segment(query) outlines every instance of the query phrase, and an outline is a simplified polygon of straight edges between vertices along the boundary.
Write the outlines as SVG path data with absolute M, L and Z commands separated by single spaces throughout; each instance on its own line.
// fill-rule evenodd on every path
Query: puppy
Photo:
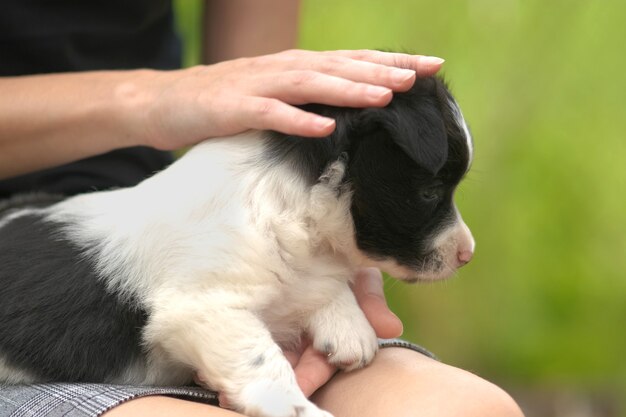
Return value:
M 453 203 L 454 190 L 469 169 L 473 153 L 472 140 L 458 105 L 439 78 L 419 78 L 409 92 L 397 94 L 386 108 L 352 109 L 308 105 L 309 110 L 337 119 L 337 130 L 325 139 L 292 137 L 273 132 L 251 131 L 232 137 L 204 141 L 163 171 L 131 188 L 85 194 L 59 201 L 36 197 L 5 202 L 0 219 L 0 382 L 13 384 L 52 381 L 83 381 L 134 384 L 177 385 L 190 383 L 196 370 L 240 412 L 255 417 L 331 416 L 308 401 L 298 387 L 291 367 L 280 349 L 297 344 L 302 333 L 308 333 L 316 349 L 327 354 L 331 363 L 348 371 L 369 364 L 377 350 L 377 339 L 348 286 L 358 267 L 375 266 L 405 281 L 431 281 L 447 277 L 471 259 L 475 242 Z

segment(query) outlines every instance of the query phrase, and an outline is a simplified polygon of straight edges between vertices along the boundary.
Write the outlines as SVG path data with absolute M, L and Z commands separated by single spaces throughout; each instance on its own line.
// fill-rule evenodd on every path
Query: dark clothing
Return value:
M 0 5 L 0 76 L 22 75 L 76 71 L 143 68 L 174 69 L 181 66 L 181 44 L 175 32 L 172 6 L 169 0 L 1 0 Z
M 103 190 L 115 187 L 122 187 L 133 186 L 152 174 L 161 170 L 173 161 L 171 154 L 144 147 L 137 147 L 118 150 L 58 167 L 0 181 L 0 199 L 7 198 L 15 194 L 36 191 L 54 194 L 71 195 L 98 190 Z
M 181 66 L 181 45 L 175 31 L 172 6 L 169 0 L 0 0 L 0 77 L 63 72 L 143 68 L 174 69 Z M 69 195 L 98 189 L 134 185 L 154 172 L 162 169 L 173 160 L 169 153 L 147 148 L 128 148 L 59 167 L 0 181 L 0 199 L 19 192 L 44 191 Z
M 107 69 L 127 69 L 144 67 L 160 69 L 178 68 L 180 62 L 180 46 L 173 29 L 172 9 L 168 0 L 0 0 L 0 76 Z M 78 384 L 48 383 L 50 384 L 16 385 L 0 384 L 0 417 L 35 416 L 97 417 L 106 411 L 128 400 L 149 395 L 165 395 L 217 405 L 217 394 L 197 387 L 148 387 L 99 384 Z M 19 193 L 37 191 L 69 195 L 101 189 L 133 185 L 154 172 L 163 168 L 172 160 L 169 154 L 146 148 L 129 148 L 0 182 L 0 199 Z M 422 348 L 400 340 L 380 340 L 380 347 L 405 347 L 432 356 Z

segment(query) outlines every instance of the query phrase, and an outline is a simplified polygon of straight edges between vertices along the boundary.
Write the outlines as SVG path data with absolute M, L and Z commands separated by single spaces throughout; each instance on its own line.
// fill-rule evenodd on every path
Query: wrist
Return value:
M 149 120 L 149 114 L 156 99 L 154 84 L 156 78 L 160 71 L 148 69 L 139 69 L 124 72 L 124 77 L 116 81 L 112 89 L 113 98 L 110 110 L 110 118 L 117 127 L 117 147 L 146 146 L 153 146 L 152 129 Z

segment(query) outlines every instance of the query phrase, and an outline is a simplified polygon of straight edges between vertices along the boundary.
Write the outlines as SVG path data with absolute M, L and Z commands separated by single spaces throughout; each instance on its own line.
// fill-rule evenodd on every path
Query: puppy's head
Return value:
M 390 104 L 383 108 L 354 109 L 317 105 L 302 106 L 307 110 L 337 119 L 336 131 L 326 139 L 312 139 L 276 134 L 268 141 L 269 161 L 285 161 L 312 185 L 328 180 L 329 171 L 340 172 L 341 190 L 351 192 L 351 215 L 354 225 L 356 249 L 349 254 L 354 264 L 376 266 L 396 277 L 410 281 L 433 280 L 447 277 L 473 257 L 474 241 L 453 202 L 454 192 L 469 168 L 472 158 L 472 141 L 459 107 L 443 82 L 437 77 L 417 78 L 412 90 L 396 94 Z M 338 163 L 344 168 L 335 170 Z
M 348 181 L 353 192 L 351 212 L 354 223 L 356 244 L 364 259 L 363 263 L 377 266 L 396 277 L 410 281 L 439 279 L 447 277 L 471 259 L 474 251 L 474 239 L 455 206 L 453 199 L 457 186 L 468 170 L 472 159 L 472 141 L 460 109 L 442 81 L 435 77 L 418 79 L 412 89 L 405 93 L 396 94 L 390 105 L 381 109 L 366 109 L 356 116 L 346 128 L 352 138 L 349 142 Z

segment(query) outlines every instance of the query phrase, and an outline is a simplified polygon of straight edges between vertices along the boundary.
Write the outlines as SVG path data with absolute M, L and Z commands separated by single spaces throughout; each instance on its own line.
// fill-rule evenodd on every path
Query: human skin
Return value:
M 393 93 L 408 90 L 417 76 L 431 75 L 439 70 L 443 61 L 439 58 L 364 50 L 316 52 L 296 50 L 298 0 L 206 0 L 205 26 L 207 39 L 203 48 L 204 65 L 175 71 L 159 71 L 144 69 L 125 71 L 99 71 L 0 78 L 0 179 L 59 165 L 127 146 L 143 145 L 169 150 L 186 147 L 205 139 L 233 134 L 249 129 L 270 129 L 314 138 L 328 135 L 334 128 L 334 121 L 298 110 L 294 105 L 313 102 L 342 106 L 385 106 L 391 99 Z M 356 415 L 448 415 L 517 417 L 522 414 L 508 395 L 484 380 L 427 358 L 421 354 L 398 348 L 384 349 L 367 369 L 347 374 L 339 373 L 307 344 L 297 352 L 287 352 L 294 368 L 299 385 L 320 407 L 333 411 L 337 417 Z M 129 401 L 109 411 L 106 416 L 235 416 L 240 415 L 221 408 L 166 397 L 152 396 Z M 394 337 L 402 332 L 402 324 L 386 306 L 379 272 L 370 270 L 357 276 L 354 289 L 357 300 L 380 337 Z M 490 413 L 466 413 L 467 406 L 478 403 L 488 405 Z M 444 400 L 442 413 L 420 412 L 433 409 L 433 398 Z M 458 387 L 456 401 L 445 401 L 448 386 Z M 343 398 L 346 393 L 351 394 L 354 409 L 350 409 Z M 375 398 L 365 389 L 379 386 L 383 385 Z M 370 404 L 370 413 L 357 407 Z M 372 414 L 381 408 L 386 413 Z
M 303 111 L 293 106 L 310 102 L 353 107 L 384 106 L 391 100 L 393 91 L 406 91 L 413 83 L 417 74 L 431 74 L 440 68 L 440 62 L 436 58 L 371 51 L 338 51 L 320 52 L 290 50 L 274 54 L 233 60 L 216 64 L 169 71 L 143 69 L 126 71 L 100 71 L 7 77 L 0 78 L 0 179 L 58 165 L 124 147 L 142 145 L 171 150 L 191 145 L 208 138 L 232 135 L 250 129 L 270 129 L 303 136 L 322 137 L 332 132 L 335 126 L 333 120 Z
M 418 353 L 404 348 L 384 348 L 377 355 L 373 362 L 363 369 L 346 373 L 338 372 L 329 365 L 322 366 L 323 357 L 310 352 L 310 356 L 292 357 L 300 387 L 320 407 L 333 413 L 334 417 L 377 417 L 387 415 L 402 417 L 455 417 L 461 415 L 465 417 L 523 417 L 523 413 L 511 397 L 500 388 L 468 372 L 449 366 Z M 225 408 L 160 396 L 148 396 L 128 401 L 104 414 L 105 417 L 159 417 L 182 415 L 193 417 L 234 417 L 242 415 Z M 402 330 L 402 325 L 395 315 L 387 308 L 382 288 L 382 278 L 376 269 L 361 270 L 356 278 L 354 290 L 357 299 L 379 336 L 388 337 L 397 336 Z M 222 405 L 228 407 L 227 401 L 222 401 Z
M 274 51 L 295 46 L 297 39 L 297 0 L 268 0 L 261 8 L 256 0 L 209 0 L 206 5 L 207 33 L 213 39 L 232 39 L 227 42 L 206 41 L 203 50 L 207 62 L 225 58 L 222 62 L 173 71 L 143 69 L 127 71 L 97 71 L 10 77 L 0 78 L 0 179 L 54 166 L 125 147 L 143 145 L 168 150 L 189 146 L 207 138 L 231 135 L 249 129 L 269 129 L 312 137 L 327 136 L 334 128 L 335 121 L 299 110 L 294 105 L 315 102 L 341 106 L 384 106 L 391 100 L 393 92 L 409 90 L 417 75 L 430 75 L 440 68 L 441 60 L 437 58 L 363 50 L 316 52 L 291 49 L 281 52 Z M 316 381 L 317 387 L 333 374 L 326 362 L 309 347 L 299 352 L 303 358 L 297 362 L 296 373 L 300 377 L 300 369 L 306 370 L 304 380 Z M 398 332 L 392 327 L 382 332 L 393 336 Z

